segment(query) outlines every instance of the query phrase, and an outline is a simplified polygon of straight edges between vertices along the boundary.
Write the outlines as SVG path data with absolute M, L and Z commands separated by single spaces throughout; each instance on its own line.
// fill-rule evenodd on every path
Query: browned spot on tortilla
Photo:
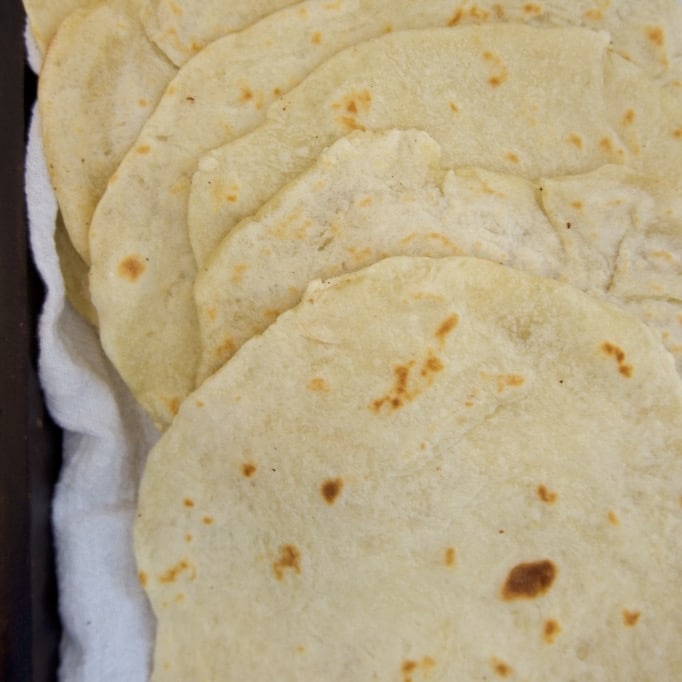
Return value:
M 457 25 L 461 20 L 463 16 L 463 11 L 460 7 L 460 9 L 456 10 L 452 17 L 449 20 L 447 24 L 450 27 Z
M 631 378 L 634 370 L 632 366 L 625 363 L 625 352 L 617 346 L 609 342 L 604 342 L 601 347 L 602 350 L 607 356 L 614 357 L 618 365 L 618 370 L 620 374 L 626 378 Z
M 635 118 L 635 114 L 634 110 L 630 108 L 631 109 L 627 109 L 623 116 L 622 120 L 622 124 L 625 126 L 629 125 L 633 123 Z
M 312 43 L 317 45 L 321 44 L 322 40 L 322 36 L 320 32 L 314 32 L 311 36 L 311 41 Z
M 568 141 L 572 144 L 578 149 L 582 149 L 583 145 L 583 142 L 581 136 L 575 133 L 571 133 L 568 137 Z
M 185 498 L 183 501 L 184 506 L 188 508 L 192 508 L 195 506 L 195 502 L 191 499 L 189 498 Z
M 151 150 L 151 146 L 147 144 L 143 144 L 136 147 L 135 150 L 138 154 L 144 155 L 148 154 Z
M 279 87 L 275 87 L 273 90 L 273 95 L 276 97 L 280 97 L 283 93 L 283 92 Z
M 310 380 L 307 386 L 309 390 L 317 392 L 329 392 L 330 388 L 326 380 L 320 377 L 315 377 Z
M 444 561 L 445 565 L 450 567 L 454 566 L 456 557 L 456 551 L 454 547 L 448 547 L 445 551 Z
M 370 206 L 373 202 L 373 199 L 371 195 L 366 196 L 366 197 L 359 201 L 357 205 L 361 207 L 366 207 Z
M 455 113 L 459 113 L 459 109 L 457 105 L 453 102 L 452 101 L 449 103 L 451 110 Z
M 475 20 L 484 22 L 488 20 L 490 15 L 490 12 L 484 9 L 477 6 L 478 5 L 474 5 L 469 9 L 468 13 L 471 18 Z
M 393 26 L 391 23 L 387 23 L 384 27 L 384 33 L 388 34 L 393 32 Z
M 675 129 L 672 134 L 674 135 L 672 136 L 678 139 L 682 138 L 682 127 Z
M 280 554 L 278 560 L 273 563 L 273 570 L 277 579 L 281 581 L 284 577 L 284 571 L 287 569 L 293 570 L 297 574 L 301 574 L 300 561 L 300 552 L 295 546 L 287 544 L 280 547 Z
M 172 2 L 169 3 L 172 13 L 177 16 L 181 16 L 183 13 L 183 9 L 176 4 Z
M 543 639 L 549 644 L 553 644 L 561 630 L 559 623 L 555 619 L 550 619 L 545 622 L 543 632 Z
M 249 478 L 253 476 L 258 468 L 254 464 L 250 463 L 244 463 L 242 466 L 242 473 L 244 477 Z
M 623 609 L 623 621 L 626 626 L 633 627 L 637 624 L 641 614 L 639 611 L 630 611 L 626 609 Z
M 607 137 L 603 137 L 599 143 L 600 147 L 604 152 L 609 153 L 613 152 L 613 144 L 611 139 Z
M 365 126 L 358 122 L 358 121 L 351 117 L 345 116 L 340 117 L 341 124 L 351 130 L 357 130 L 364 131 L 366 130 Z
M 506 81 L 507 77 L 506 73 L 496 75 L 492 76 L 488 79 L 488 83 L 493 87 L 497 87 Z
M 558 496 L 556 492 L 551 491 L 550 492 L 546 486 L 542 484 L 538 486 L 537 491 L 538 496 L 542 501 L 546 503 L 553 504 L 556 500 Z
M 443 363 L 429 350 L 417 376 L 411 373 L 417 361 L 413 359 L 402 365 L 394 366 L 394 383 L 390 390 L 383 396 L 373 401 L 369 407 L 375 414 L 379 414 L 384 406 L 388 407 L 389 413 L 401 408 L 407 403 L 413 401 L 434 383 L 436 374 L 444 369 Z
M 132 282 L 136 281 L 145 270 L 145 265 L 139 257 L 134 255 L 132 255 L 127 257 L 118 264 L 118 272 L 120 276 Z
M 523 7 L 524 14 L 533 15 L 538 15 L 542 14 L 543 10 L 541 6 L 533 3 L 526 3 Z
M 239 263 L 234 266 L 230 280 L 232 284 L 237 284 L 241 282 L 245 273 L 248 269 L 249 265 L 245 263 Z
M 502 392 L 508 387 L 518 387 L 523 385 L 525 381 L 523 376 L 512 374 L 508 374 L 506 375 L 499 375 L 497 378 L 497 389 L 498 393 Z
M 246 86 L 242 86 L 240 89 L 240 100 L 243 102 L 247 102 L 253 99 L 253 93 L 250 88 Z
M 148 575 L 147 573 L 143 571 L 139 571 L 138 574 L 138 578 L 139 582 L 142 587 L 146 587 L 148 583 Z
M 520 161 L 518 155 L 513 152 L 507 152 L 505 156 L 507 160 L 508 160 L 513 163 L 518 164 Z
M 581 210 L 584 207 L 583 202 L 577 200 L 572 202 L 571 201 L 571 206 L 577 209 L 577 210 Z
M 441 324 L 438 328 L 435 334 L 441 345 L 445 342 L 445 340 L 450 333 L 454 330 L 457 325 L 459 321 L 459 317 L 456 313 L 447 317 Z
M 183 559 L 158 577 L 158 580 L 163 583 L 172 583 L 176 581 L 181 573 L 185 571 L 189 571 L 189 579 L 194 580 L 196 576 L 196 571 L 187 560 Z
M 552 585 L 556 577 L 557 571 L 555 565 L 547 559 L 519 564 L 511 570 L 502 589 L 502 598 L 508 601 L 519 599 L 534 599 L 546 593 Z
M 145 107 L 149 106 L 149 101 L 143 98 L 140 98 L 138 101 L 138 105 L 141 107 Z
M 212 307 L 208 308 L 206 312 L 207 316 L 211 321 L 215 321 L 217 314 L 217 310 L 213 305 Z
M 491 661 L 491 665 L 494 671 L 498 676 L 503 677 L 508 677 L 513 673 L 513 669 L 506 663 L 498 659 L 493 658 Z
M 645 28 L 645 32 L 648 39 L 650 41 L 658 47 L 663 47 L 665 40 L 663 28 L 659 26 L 649 26 Z
M 214 523 L 214 519 L 212 517 L 208 516 L 204 516 L 202 519 L 202 522 L 206 525 L 211 525 Z
M 230 336 L 225 339 L 216 349 L 215 354 L 218 358 L 222 358 L 230 356 L 234 353 L 236 349 L 236 345 L 233 338 Z
M 595 9 L 590 9 L 584 12 L 584 17 L 589 20 L 596 21 L 600 21 L 604 18 L 603 11 L 597 8 L 593 8 Z
M 185 535 L 185 540 L 187 543 L 191 543 L 193 541 L 193 537 L 191 533 L 190 535 L 189 533 Z
M 331 506 L 336 500 L 340 494 L 343 488 L 343 480 L 339 477 L 334 479 L 330 479 L 324 482 L 321 487 L 321 493 L 327 503 Z
M 617 515 L 612 511 L 610 509 L 607 516 L 609 521 L 612 525 L 616 526 L 620 525 L 619 519 Z
M 173 415 L 177 415 L 180 407 L 180 402 L 181 404 L 180 398 L 176 397 L 165 399 L 166 404 L 169 410 Z

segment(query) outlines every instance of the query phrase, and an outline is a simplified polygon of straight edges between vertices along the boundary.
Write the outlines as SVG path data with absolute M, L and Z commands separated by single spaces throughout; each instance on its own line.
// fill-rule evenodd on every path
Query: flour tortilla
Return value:
M 236 222 L 238 211 L 252 212 L 276 191 L 284 169 L 277 166 L 290 150 L 261 134 L 276 127 L 277 111 L 295 101 L 301 105 L 323 80 L 330 88 L 335 78 L 346 87 L 362 82 L 357 104 L 342 99 L 355 91 L 337 92 L 343 107 L 365 106 L 362 101 L 366 88 L 374 99 L 370 110 L 378 128 L 405 127 L 414 119 L 441 143 L 445 152 L 462 164 L 486 165 L 492 153 L 508 169 L 533 175 L 589 169 L 628 155 L 609 120 L 609 110 L 623 106 L 618 118 L 632 105 L 632 96 L 623 94 L 637 92 L 636 121 L 621 137 L 634 144 L 661 149 L 656 165 L 663 173 L 669 170 L 671 156 L 677 163 L 682 142 L 672 135 L 680 105 L 633 66 L 607 51 L 608 35 L 577 29 L 534 29 L 521 26 L 498 26 L 399 32 L 346 50 L 323 64 L 292 93 L 271 106 L 269 123 L 235 143 L 272 173 L 257 191 L 262 178 L 241 176 L 236 194 L 230 181 L 208 179 L 213 157 L 202 163 L 198 183 L 209 190 L 211 220 L 226 203 L 238 210 L 229 212 Z M 172 137 L 172 126 L 151 122 L 122 165 L 95 212 L 89 235 L 93 266 L 90 280 L 105 350 L 140 401 L 160 427 L 169 424 L 180 402 L 193 389 L 200 350 L 192 288 L 197 271 L 187 235 L 186 202 L 188 183 L 184 136 Z M 310 164 L 323 147 L 348 130 L 335 130 L 331 136 L 317 133 L 314 126 L 324 120 L 316 115 L 311 123 L 312 100 L 306 111 L 302 145 L 297 144 L 298 163 L 286 169 L 290 177 Z M 196 236 L 200 195 L 189 208 L 190 223 L 200 263 L 226 231 L 224 219 L 205 241 Z M 170 86 L 168 97 L 184 97 L 184 115 L 198 130 L 208 128 L 192 117 L 192 107 L 200 98 Z M 508 125 L 486 117 L 487 129 L 479 124 L 478 113 L 497 111 L 498 96 L 500 116 L 513 109 Z M 488 102 L 482 108 L 476 93 L 489 81 L 503 80 Z M 219 107 L 213 115 L 215 133 L 233 120 Z M 332 109 L 342 121 L 363 123 L 351 112 Z M 146 171 L 166 166 L 174 171 L 171 177 Z M 153 155 L 154 166 L 130 159 Z M 580 150 L 570 140 L 573 133 L 582 134 Z M 590 100 L 588 112 L 574 102 Z M 164 155 L 155 156 L 155 146 L 163 145 Z M 529 85 L 540 82 L 544 87 L 534 90 Z M 251 149 L 249 143 L 258 140 L 258 149 Z M 536 91 L 538 102 L 527 98 Z M 474 118 L 465 106 L 477 110 Z
M 67 231 L 80 257 L 89 264 L 88 229 L 96 206 L 106 188 L 107 183 L 138 134 L 176 70 L 147 39 L 139 20 L 140 0 L 107 0 L 73 13 L 62 24 L 46 56 L 39 84 L 39 103 L 44 147 L 51 179 Z
M 606 163 L 622 163 L 642 172 L 679 179 L 682 160 L 682 107 L 679 99 L 652 83 L 643 72 L 608 49 L 608 35 L 580 29 L 535 29 L 527 26 L 499 25 L 448 30 L 410 31 L 366 42 L 329 59 L 299 86 L 269 108 L 267 121 L 253 132 L 204 156 L 193 179 L 188 218 L 192 246 L 200 266 L 234 224 L 251 214 L 285 184 L 306 169 L 326 146 L 354 129 L 422 128 L 441 144 L 446 165 L 476 165 L 529 177 L 584 173 Z
M 43 55 L 45 53 L 62 21 L 73 12 L 92 4 L 93 0 L 22 0 L 29 21 L 29 25 L 37 46 Z
M 291 5 L 296 4 L 296 0 L 254 0 L 231 2 L 224 0 L 147 0 L 142 15 L 147 33 L 158 46 L 176 65 L 181 66 L 211 42 L 225 35 L 245 28 L 271 13 Z
M 584 175 L 534 181 L 475 168 L 447 170 L 441 166 L 441 148 L 429 135 L 418 131 L 390 131 L 379 133 L 357 132 L 338 141 L 318 159 L 314 166 L 288 185 L 253 217 L 244 220 L 228 234 L 196 279 L 195 294 L 201 332 L 202 354 L 197 384 L 215 371 L 248 339 L 264 330 L 277 315 L 297 304 L 310 281 L 357 270 L 387 256 L 416 255 L 436 257 L 463 255 L 485 258 L 530 272 L 566 281 L 594 294 L 614 296 L 619 301 L 665 298 L 673 304 L 661 332 L 667 331 L 672 351 L 677 345 L 672 333 L 682 317 L 682 194 L 679 186 L 645 177 L 621 166 L 608 166 Z
M 153 680 L 423 680 L 526 679 L 577 680 L 673 679 L 682 666 L 679 633 L 682 629 L 682 387 L 668 355 L 644 324 L 572 288 L 479 259 L 388 259 L 358 273 L 310 287 L 299 307 L 281 316 L 262 336 L 254 339 L 186 401 L 172 426 L 149 456 L 141 488 L 136 530 L 137 564 L 158 621 Z

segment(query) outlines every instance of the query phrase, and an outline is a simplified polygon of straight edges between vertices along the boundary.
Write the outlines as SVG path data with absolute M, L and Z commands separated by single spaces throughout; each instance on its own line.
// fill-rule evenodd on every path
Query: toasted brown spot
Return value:
M 558 496 L 556 492 L 549 491 L 545 485 L 538 485 L 537 492 L 538 496 L 543 502 L 551 504 L 555 502 Z
M 422 376 L 427 376 L 432 373 L 440 372 L 444 367 L 440 359 L 430 354 L 425 361 L 420 372 Z
M 549 559 L 519 564 L 510 571 L 502 590 L 502 597 L 508 601 L 519 599 L 534 599 L 546 593 L 550 588 L 555 580 L 557 571 L 555 566 Z
M 553 644 L 561 630 L 559 623 L 555 620 L 551 619 L 545 622 L 543 632 L 543 639 L 549 644 Z
M 149 101 L 143 98 L 140 98 L 138 101 L 138 105 L 141 107 L 145 107 L 149 106 Z
M 604 342 L 601 347 L 602 351 L 607 355 L 615 358 L 618 365 L 618 370 L 620 374 L 626 378 L 631 378 L 634 370 L 632 366 L 625 363 L 625 352 L 617 346 L 609 342 Z
M 503 677 L 507 677 L 512 674 L 513 670 L 508 664 L 498 659 L 491 659 L 491 665 L 494 671 L 498 676 Z
M 474 19 L 483 22 L 487 21 L 490 15 L 490 12 L 484 9 L 477 6 L 478 5 L 473 5 L 469 10 L 469 16 Z
M 190 535 L 189 533 L 185 535 L 185 540 L 187 543 L 191 543 L 193 541 L 193 537 L 191 533 Z
M 493 87 L 497 87 L 506 81 L 507 77 L 507 73 L 502 73 L 504 74 L 500 74 L 492 76 L 488 79 L 488 83 Z
M 523 376 L 512 374 L 506 375 L 501 375 L 497 377 L 497 391 L 501 393 L 508 387 L 518 387 L 523 385 L 525 381 Z
M 273 570 L 277 579 L 281 581 L 284 577 L 284 571 L 289 568 L 299 575 L 301 573 L 300 562 L 300 552 L 295 546 L 286 544 L 280 547 L 280 555 L 277 561 L 273 563 Z
M 520 162 L 518 155 L 512 152 L 508 152 L 507 154 L 506 152 L 505 158 L 511 162 L 517 164 Z
M 442 345 L 449 334 L 454 330 L 457 325 L 459 321 L 459 316 L 456 314 L 452 314 L 445 319 L 441 324 L 437 330 L 435 335 L 441 344 Z
M 275 87 L 273 90 L 273 95 L 276 97 L 282 97 L 280 96 L 284 93 L 283 92 L 279 87 Z
M 459 113 L 459 109 L 457 105 L 453 102 L 452 101 L 449 103 L 451 110 L 455 113 Z
M 254 464 L 248 463 L 244 463 L 242 466 L 242 473 L 244 477 L 248 478 L 252 477 L 255 473 L 257 468 Z
M 147 144 L 143 144 L 138 146 L 137 146 L 135 150 L 138 154 L 144 155 L 148 154 L 151 150 L 151 146 Z
M 321 487 L 321 493 L 328 505 L 333 505 L 343 489 L 343 481 L 340 477 L 335 479 L 330 479 L 324 482 Z
M 393 32 L 393 26 L 391 23 L 387 23 L 384 27 L 384 32 L 388 34 L 389 33 Z
M 236 346 L 233 337 L 228 337 L 216 348 L 215 353 L 219 358 L 230 356 L 235 352 Z
M 187 560 L 182 560 L 158 577 L 159 581 L 163 583 L 171 583 L 176 581 L 180 574 L 186 571 L 190 571 L 190 580 L 193 580 L 196 576 L 196 570 L 191 566 Z
M 412 660 L 407 660 L 403 662 L 401 669 L 404 674 L 408 674 L 414 671 L 417 667 L 417 662 Z
M 230 279 L 231 283 L 236 284 L 241 282 L 245 273 L 248 269 L 249 265 L 244 263 L 240 263 L 235 265 Z
M 583 141 L 581 136 L 575 133 L 571 133 L 568 137 L 568 141 L 572 144 L 578 149 L 582 149 L 583 145 Z
M 659 26 L 650 26 L 645 28 L 645 32 L 648 39 L 650 41 L 654 44 L 659 47 L 663 46 L 665 41 L 663 28 Z
M 633 109 L 627 109 L 623 116 L 622 120 L 622 124 L 625 126 L 629 125 L 633 123 L 635 118 L 635 113 Z
M 340 118 L 340 123 L 351 130 L 357 130 L 364 131 L 366 130 L 365 126 L 360 123 L 352 117 L 344 116 Z
M 311 42 L 318 45 L 321 44 L 322 40 L 322 36 L 320 32 L 314 32 L 311 37 Z
M 531 15 L 538 15 L 542 14 L 542 7 L 539 5 L 531 3 L 526 3 L 523 7 L 524 13 Z
M 445 554 L 444 561 L 445 565 L 450 567 L 454 565 L 456 556 L 456 551 L 454 547 L 449 547 L 445 550 Z
M 602 9 L 591 9 L 584 12 L 584 17 L 589 20 L 596 21 L 601 21 L 604 17 Z
M 609 521 L 612 525 L 617 526 L 620 524 L 618 516 L 613 511 L 609 511 L 607 516 Z
M 226 196 L 228 202 L 232 203 L 236 203 L 237 202 L 239 198 L 237 194 L 233 193 L 226 194 Z
M 188 508 L 192 508 L 195 506 L 195 502 L 191 499 L 189 498 L 185 498 L 183 501 L 184 506 Z
M 183 9 L 176 4 L 172 2 L 168 4 L 170 4 L 171 11 L 177 16 L 181 16 L 183 13 Z
M 314 377 L 308 384 L 307 386 L 309 390 L 319 392 L 329 392 L 330 388 L 326 380 L 320 377 Z
M 577 209 L 578 210 L 582 210 L 584 206 L 582 201 L 574 201 L 572 203 L 571 201 L 571 206 Z
M 167 406 L 172 415 L 177 415 L 180 407 L 180 400 L 178 397 L 174 397 L 165 400 Z
M 613 150 L 613 144 L 610 138 L 604 136 L 599 142 L 600 148 L 605 152 L 610 154 Z
M 673 131 L 673 137 L 677 138 L 678 139 L 682 138 L 682 127 L 680 128 L 678 128 Z
M 624 609 L 623 612 L 623 621 L 626 626 L 633 627 L 637 624 L 641 614 L 639 611 L 631 611 Z
M 148 577 L 147 573 L 143 571 L 139 571 L 138 574 L 138 578 L 139 582 L 142 587 L 146 587 L 148 583 Z
M 212 517 L 208 516 L 204 516 L 202 520 L 202 522 L 206 525 L 211 525 L 214 523 L 214 519 Z
M 122 277 L 132 282 L 136 281 L 145 270 L 145 265 L 139 257 L 132 255 L 127 257 L 118 264 L 118 274 Z
M 447 24 L 450 28 L 458 24 L 461 20 L 463 16 L 463 11 L 462 9 L 458 9 L 453 15 L 450 19 Z
M 247 102 L 254 98 L 253 92 L 249 87 L 243 86 L 240 89 L 240 100 L 243 102 Z

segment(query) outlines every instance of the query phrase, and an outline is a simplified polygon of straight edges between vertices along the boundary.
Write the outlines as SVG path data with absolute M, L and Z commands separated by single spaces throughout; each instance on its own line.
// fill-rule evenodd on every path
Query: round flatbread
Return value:
M 679 637 L 682 623 L 682 387 L 668 354 L 644 324 L 572 288 L 483 260 L 396 258 L 308 289 L 302 303 L 250 342 L 183 404 L 176 420 L 149 456 L 140 494 L 136 531 L 137 564 L 158 621 L 153 680 L 413 680 L 498 679 L 576 680 L 673 679 L 682 665 Z

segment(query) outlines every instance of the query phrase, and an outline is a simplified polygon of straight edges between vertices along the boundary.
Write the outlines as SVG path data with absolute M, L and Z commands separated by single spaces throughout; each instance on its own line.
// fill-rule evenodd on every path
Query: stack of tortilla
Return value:
M 97 326 L 104 351 L 164 435 L 149 456 L 140 491 L 136 541 L 139 576 L 157 617 L 153 680 L 248 680 L 673 679 L 682 668 L 682 382 L 682 9 L 676 2 L 474 3 L 381 0 L 232 3 L 167 0 L 108 0 L 68 9 L 46 52 L 39 92 L 45 149 L 61 213 L 58 245 L 73 304 Z M 25 1 L 37 36 L 47 36 L 50 24 L 41 3 Z

